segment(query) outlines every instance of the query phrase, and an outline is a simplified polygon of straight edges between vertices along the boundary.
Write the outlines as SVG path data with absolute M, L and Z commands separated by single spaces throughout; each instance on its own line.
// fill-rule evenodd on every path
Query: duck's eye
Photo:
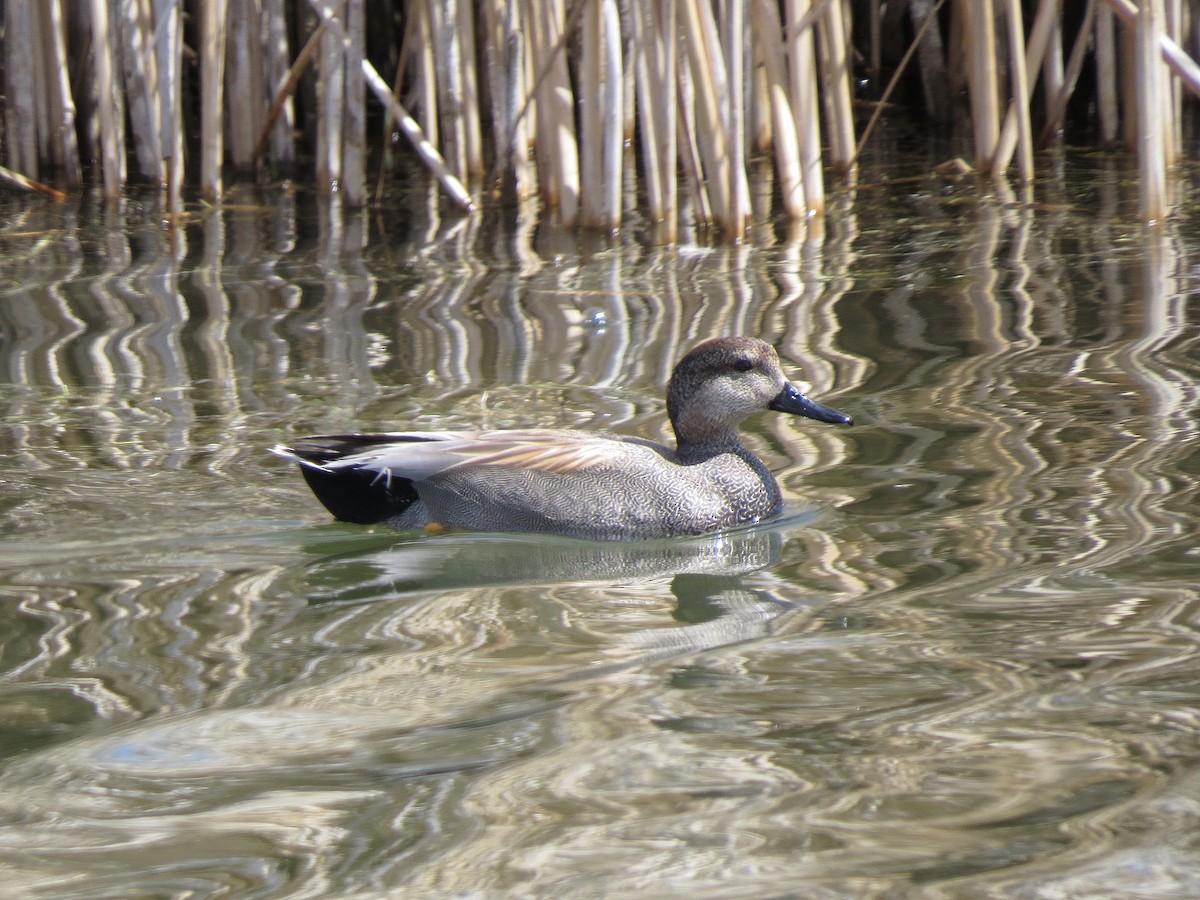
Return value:
M 735 361 L 733 364 L 734 369 L 740 372 L 746 372 L 751 370 L 754 368 L 754 364 L 750 359 L 742 358 Z

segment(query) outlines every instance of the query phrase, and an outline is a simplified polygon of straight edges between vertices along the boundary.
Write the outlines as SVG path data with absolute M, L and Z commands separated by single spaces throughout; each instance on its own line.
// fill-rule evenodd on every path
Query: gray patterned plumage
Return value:
M 444 527 L 548 533 L 596 539 L 639 539 L 699 534 L 760 520 L 780 511 L 780 489 L 767 467 L 740 443 L 737 426 L 750 414 L 770 408 L 831 423 L 852 424 L 850 417 L 808 399 L 786 380 L 773 347 L 755 338 L 729 337 L 710 340 L 695 347 L 678 362 L 668 386 L 667 406 L 678 444 L 674 449 L 641 439 L 553 429 L 328 435 L 309 437 L 272 451 L 297 462 L 317 497 L 337 519 L 365 524 L 382 522 L 396 528 Z

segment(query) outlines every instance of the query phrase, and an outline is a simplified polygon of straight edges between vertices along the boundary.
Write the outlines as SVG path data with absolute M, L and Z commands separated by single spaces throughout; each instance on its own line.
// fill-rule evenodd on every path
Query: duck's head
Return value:
M 776 351 L 764 341 L 746 337 L 722 337 L 703 342 L 688 352 L 675 367 L 667 391 L 668 412 L 679 444 L 708 444 L 736 439 L 737 425 L 750 414 L 768 409 L 799 415 L 832 424 L 854 424 L 850 416 L 811 400 L 786 379 Z

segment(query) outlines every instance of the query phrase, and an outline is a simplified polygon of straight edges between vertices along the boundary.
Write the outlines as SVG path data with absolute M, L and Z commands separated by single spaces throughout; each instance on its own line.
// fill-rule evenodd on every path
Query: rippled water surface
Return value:
M 1126 169 L 1105 158 L 1076 158 L 1027 205 L 971 181 L 893 180 L 866 170 L 856 199 L 838 198 L 824 233 L 760 229 L 749 247 L 646 249 L 634 237 L 577 239 L 491 215 L 466 224 L 411 196 L 340 221 L 299 193 L 248 194 L 167 231 L 149 206 L 7 200 L 0 230 L 0 673 L 0 858 L 7 890 L 26 896 L 781 896 L 1195 896 L 1200 893 L 1200 579 L 1196 213 L 1185 207 L 1161 230 L 1135 225 Z M 858 420 L 853 430 L 766 414 L 748 423 L 748 441 L 778 473 L 789 499 L 786 516 L 766 526 L 703 539 L 619 544 L 514 535 L 397 533 L 331 523 L 293 470 L 266 448 L 314 430 L 547 425 L 666 437 L 662 390 L 674 359 L 701 337 L 753 333 L 777 345 L 796 380 Z

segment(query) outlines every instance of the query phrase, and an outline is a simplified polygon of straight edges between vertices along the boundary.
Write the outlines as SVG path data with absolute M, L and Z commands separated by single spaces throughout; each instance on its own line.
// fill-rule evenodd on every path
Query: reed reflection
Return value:
M 1186 319 L 1195 266 L 1186 219 L 1157 231 L 1122 224 L 1131 198 L 1098 164 L 1092 202 L 1038 185 L 1037 209 L 959 181 L 913 183 L 830 207 L 826 232 L 787 228 L 738 248 L 645 248 L 627 234 L 588 243 L 524 220 L 441 221 L 432 202 L 406 224 L 386 205 L 330 228 L 324 211 L 295 191 L 209 211 L 167 235 L 128 202 L 96 219 L 42 207 L 11 217 L 4 233 L 12 260 L 0 313 L 1 584 L 9 732 L 0 795 L 25 816 L 0 821 L 0 842 L 32 887 L 143 870 L 149 893 L 174 890 L 165 869 L 226 884 L 230 845 L 262 847 L 264 878 L 328 891 L 555 887 L 605 871 L 631 892 L 666 870 L 728 886 L 752 859 L 770 890 L 795 892 L 798 877 L 855 891 L 844 872 L 872 870 L 881 893 L 911 885 L 907 872 L 976 888 L 1059 862 L 1099 870 L 1104 844 L 1078 835 L 1135 833 L 1129 809 L 1154 819 L 1153 840 L 1183 846 L 1188 838 L 1160 827 L 1165 804 L 1145 795 L 1190 785 L 1168 771 L 1194 764 L 1196 336 Z M 676 358 L 697 339 L 732 330 L 758 334 L 782 349 L 789 372 L 855 413 L 860 425 L 842 433 L 758 420 L 747 437 L 812 516 L 698 545 L 604 547 L 491 535 L 379 535 L 329 525 L 294 475 L 263 452 L 289 435 L 342 429 L 573 426 L 665 437 L 661 389 Z M 366 841 L 377 856 L 349 875 L 346 858 Z

